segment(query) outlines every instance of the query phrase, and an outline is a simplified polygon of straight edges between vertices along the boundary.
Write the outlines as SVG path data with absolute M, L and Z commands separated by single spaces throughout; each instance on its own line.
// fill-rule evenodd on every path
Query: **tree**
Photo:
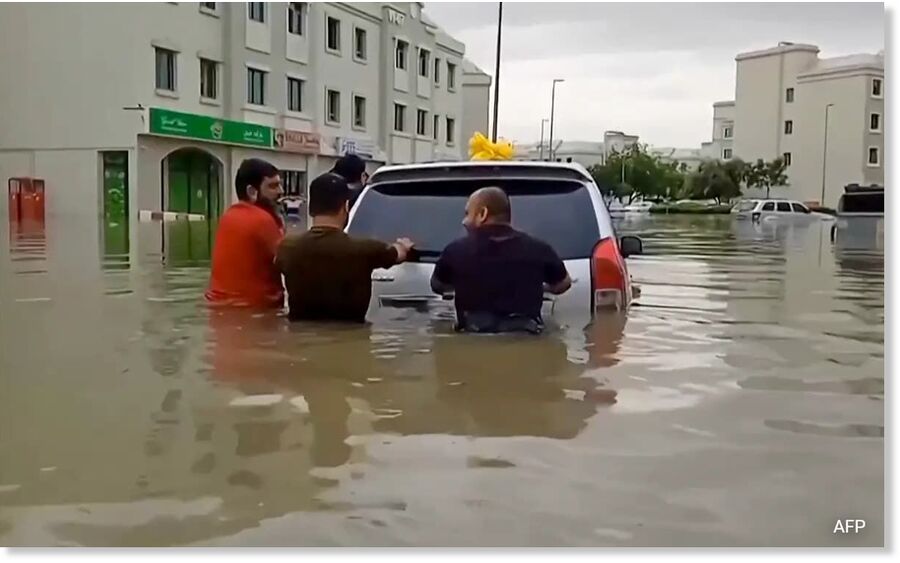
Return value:
M 787 166 L 782 158 L 777 158 L 772 161 L 768 162 L 759 159 L 747 169 L 746 176 L 747 186 L 752 187 L 765 188 L 766 192 L 766 198 L 769 199 L 771 187 L 782 186 L 786 185 L 788 179 L 784 172 Z
M 592 166 L 589 171 L 603 194 L 608 201 L 615 197 L 622 201 L 626 198 L 629 205 L 638 197 L 658 201 L 665 198 L 675 197 L 684 186 L 686 166 L 681 166 L 676 162 L 666 162 L 657 155 L 650 153 L 646 145 L 634 144 L 622 152 L 614 151 L 606 157 L 605 163 Z
M 692 199 L 715 199 L 716 203 L 728 202 L 732 199 L 741 195 L 741 182 L 744 177 L 746 167 L 742 161 L 736 159 L 725 163 L 717 160 L 703 162 L 695 173 L 690 176 L 689 184 L 689 194 Z

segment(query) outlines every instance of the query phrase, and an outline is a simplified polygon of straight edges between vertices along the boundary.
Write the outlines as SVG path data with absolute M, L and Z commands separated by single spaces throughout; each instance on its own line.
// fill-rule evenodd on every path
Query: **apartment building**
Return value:
M 240 162 L 249 157 L 262 157 L 281 168 L 287 193 L 304 197 L 309 178 L 328 170 L 341 155 L 355 153 L 366 159 L 372 169 L 382 164 L 462 158 L 465 153 L 461 127 L 464 117 L 462 79 L 464 47 L 425 16 L 422 3 L 166 3 L 124 4 L 0 4 L 0 73 L 5 79 L 0 95 L 0 181 L 21 175 L 45 179 L 49 214 L 97 208 L 108 214 L 111 200 L 124 201 L 124 216 L 134 218 L 139 210 L 188 212 L 215 218 L 235 199 L 232 179 Z
M 714 104 L 713 140 L 703 145 L 704 157 L 727 160 L 733 156 L 748 161 L 771 160 L 779 156 L 786 161 L 789 186 L 780 192 L 795 198 L 834 207 L 847 184 L 884 184 L 884 54 L 861 54 L 832 58 L 820 58 L 818 46 L 784 42 L 775 47 L 736 55 L 735 101 Z

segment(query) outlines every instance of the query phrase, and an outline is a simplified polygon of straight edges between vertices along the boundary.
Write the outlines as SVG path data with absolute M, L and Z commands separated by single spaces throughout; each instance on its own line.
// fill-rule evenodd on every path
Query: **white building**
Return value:
M 242 160 L 256 155 L 280 167 L 288 192 L 303 196 L 310 177 L 328 170 L 339 156 L 354 151 L 376 167 L 382 163 L 458 159 L 465 155 L 462 64 L 465 47 L 424 16 L 421 3 L 207 3 L 0 4 L 0 76 L 4 77 L 0 94 L 0 181 L 24 175 L 46 180 L 48 214 L 99 206 L 108 215 L 113 191 L 123 198 L 126 216 L 134 218 L 139 210 L 170 210 L 216 216 L 235 199 L 232 178 Z
M 492 78 L 471 61 L 464 59 L 462 68 L 463 74 L 462 86 L 463 90 L 463 118 L 461 140 L 463 159 L 468 158 L 468 141 L 477 131 L 490 138 L 490 121 L 491 110 L 490 106 Z
M 834 207 L 846 184 L 884 184 L 884 65 L 883 52 L 876 55 L 864 54 L 820 60 L 818 46 L 784 42 L 773 48 L 736 55 L 735 101 L 714 104 L 713 140 L 702 147 L 703 156 L 725 160 L 734 157 L 750 162 L 781 157 L 788 163 L 789 186 L 782 190 L 791 197 Z
M 620 131 L 605 131 L 603 142 L 591 141 L 566 141 L 554 139 L 553 143 L 554 151 L 553 160 L 560 162 L 576 162 L 587 168 L 596 164 L 603 164 L 611 153 L 623 151 L 637 143 L 640 138 L 636 135 L 628 135 Z M 540 142 L 515 145 L 515 160 L 550 160 L 550 148 L 549 139 L 545 139 L 542 147 Z
M 669 147 L 651 147 L 648 152 L 659 157 L 663 162 L 674 162 L 680 165 L 685 164 L 687 171 L 692 171 L 697 170 L 702 162 L 709 159 L 703 153 L 702 149 L 681 148 Z

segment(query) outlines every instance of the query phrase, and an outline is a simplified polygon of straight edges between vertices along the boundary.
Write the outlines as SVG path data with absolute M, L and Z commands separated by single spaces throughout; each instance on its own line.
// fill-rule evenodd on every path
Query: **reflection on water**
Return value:
M 834 250 L 826 226 L 748 225 L 716 217 L 629 218 L 618 230 L 643 236 L 647 254 L 629 262 L 643 295 L 628 315 L 603 315 L 588 327 L 572 326 L 537 338 L 454 335 L 442 311 L 381 308 L 364 327 L 288 323 L 281 314 L 208 308 L 202 301 L 215 225 L 204 222 L 138 223 L 132 245 L 117 231 L 83 229 L 90 217 L 57 217 L 42 225 L 12 225 L 0 245 L 0 428 L 0 473 L 0 542 L 13 545 L 877 545 L 883 544 L 884 313 L 882 252 Z M 832 535 L 834 520 L 849 514 L 868 520 L 865 531 L 849 539 Z

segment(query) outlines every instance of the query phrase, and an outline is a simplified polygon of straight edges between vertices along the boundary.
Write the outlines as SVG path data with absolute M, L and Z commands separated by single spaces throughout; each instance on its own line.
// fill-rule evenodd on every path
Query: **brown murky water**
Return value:
M 208 272 L 209 228 L 204 224 L 140 225 L 130 254 L 84 216 L 65 216 L 0 234 L 0 543 L 10 545 L 269 545 L 682 546 L 883 545 L 884 472 L 884 261 L 882 252 L 837 252 L 829 241 L 827 224 L 804 227 L 735 225 L 727 218 L 647 218 L 626 221 L 618 229 L 643 236 L 647 255 L 629 261 L 644 295 L 626 317 L 606 314 L 589 327 L 571 326 L 539 339 L 453 335 L 446 320 L 430 311 L 380 310 L 369 327 L 347 328 L 288 324 L 281 316 L 209 310 L 200 300 Z M 865 518 L 867 526 L 860 535 L 833 535 L 838 518 Z

